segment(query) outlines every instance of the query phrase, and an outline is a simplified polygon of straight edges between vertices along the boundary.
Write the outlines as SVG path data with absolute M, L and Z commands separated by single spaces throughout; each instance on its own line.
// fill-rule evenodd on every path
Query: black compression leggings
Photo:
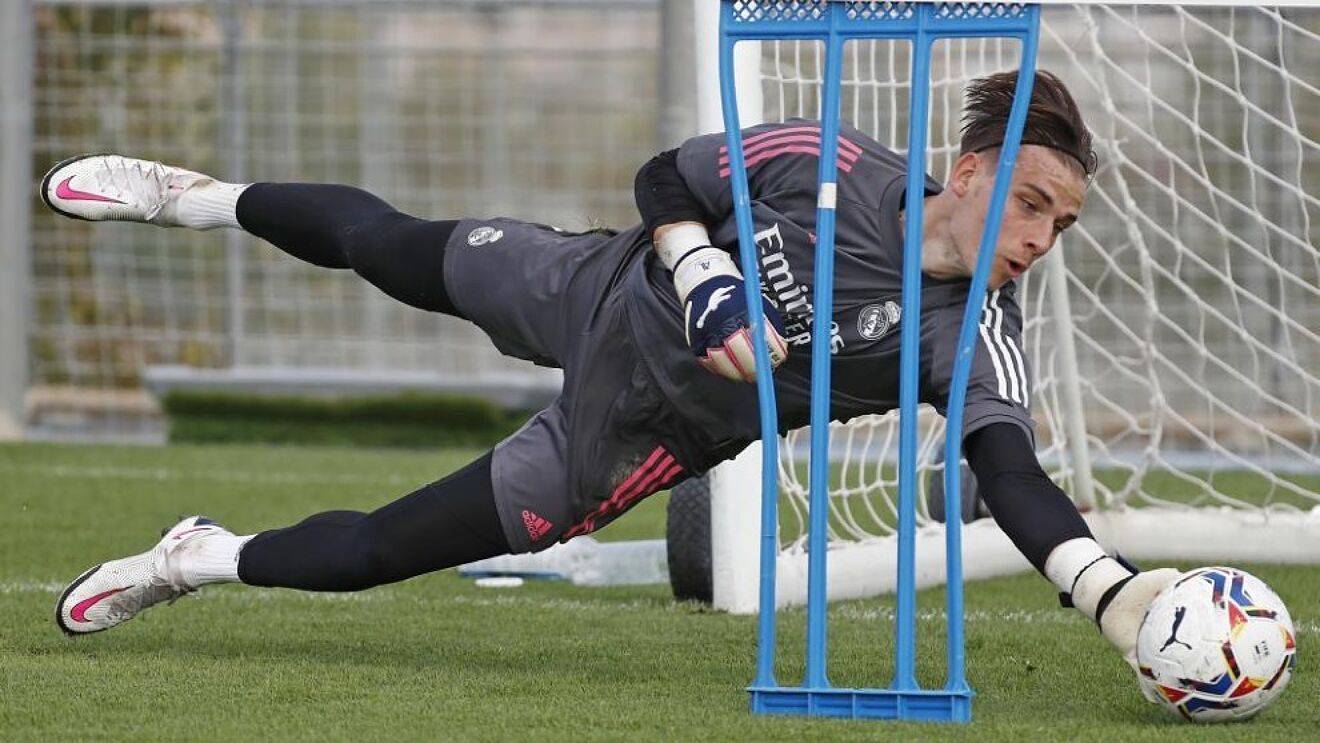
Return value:
M 496 509 L 491 477 L 491 457 L 489 453 L 467 467 L 371 513 L 339 510 L 316 514 L 291 527 L 261 532 L 243 547 L 237 568 L 241 579 L 247 584 L 327 591 L 358 590 L 509 552 Z M 237 204 L 237 218 L 243 229 L 316 266 L 352 269 L 390 296 L 415 308 L 458 315 L 445 291 L 443 281 L 443 249 L 457 221 L 425 221 L 400 213 L 382 200 L 357 188 L 335 185 L 256 183 L 244 191 Z
M 316 514 L 293 526 L 259 533 L 242 548 L 237 573 L 245 584 L 323 591 L 355 591 L 510 552 L 498 518 L 491 485 L 490 453 L 460 471 L 370 513 L 341 510 Z
M 400 212 L 381 199 L 361 189 L 340 185 L 316 184 L 255 183 L 242 192 L 235 209 L 238 221 L 245 231 L 262 238 L 295 257 L 324 268 L 352 269 L 392 298 L 419 309 L 459 316 L 443 286 L 443 249 L 458 222 L 422 220 Z

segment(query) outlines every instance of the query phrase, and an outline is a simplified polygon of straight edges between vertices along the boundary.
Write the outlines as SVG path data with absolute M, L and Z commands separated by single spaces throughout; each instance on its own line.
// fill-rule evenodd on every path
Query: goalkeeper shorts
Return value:
M 445 283 L 459 311 L 479 326 L 503 353 L 565 370 L 561 396 L 493 450 L 492 477 L 497 509 L 512 552 L 536 551 L 606 525 L 647 496 L 667 488 L 725 457 L 678 414 L 665 399 L 638 353 L 626 319 L 620 277 L 648 246 L 635 234 L 568 234 L 544 226 L 505 219 L 460 221 L 445 249 Z

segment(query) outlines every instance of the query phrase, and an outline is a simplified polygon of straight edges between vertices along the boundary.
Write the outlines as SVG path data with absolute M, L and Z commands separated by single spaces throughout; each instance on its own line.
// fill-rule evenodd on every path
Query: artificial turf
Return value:
M 180 514 L 203 512 L 241 533 L 282 525 L 322 509 L 375 507 L 467 462 L 476 453 L 202 446 L 139 448 L 26 444 L 0 447 L 0 740 L 109 739 L 234 740 L 792 740 L 1308 740 L 1320 729 L 1320 679 L 1307 659 L 1320 626 L 1320 569 L 1244 565 L 1275 587 L 1289 605 L 1298 628 L 1300 659 L 1290 689 L 1256 721 L 1229 726 L 1193 727 L 1143 702 L 1131 672 L 1077 612 L 1058 608 L 1053 590 L 1034 573 L 967 585 L 967 669 L 976 693 L 971 726 L 759 717 L 748 714 L 745 687 L 753 675 L 756 621 L 671 601 L 666 586 L 583 588 L 560 582 L 532 582 L 514 589 L 482 589 L 448 571 L 356 594 L 321 594 L 217 585 L 100 635 L 65 638 L 51 619 L 55 598 L 64 583 L 95 562 L 140 551 Z M 884 686 L 892 673 L 892 599 L 835 603 L 830 610 L 830 681 L 839 686 Z M 927 685 L 943 681 L 942 592 L 921 593 L 919 678 Z M 801 677 L 804 612 L 781 611 L 779 680 L 791 684 Z M 663 496 L 657 496 L 598 535 L 603 539 L 663 536 Z

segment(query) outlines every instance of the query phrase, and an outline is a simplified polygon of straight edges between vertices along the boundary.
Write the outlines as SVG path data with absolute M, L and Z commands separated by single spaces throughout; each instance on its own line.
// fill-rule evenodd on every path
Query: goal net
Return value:
M 1027 320 L 1023 347 L 1008 350 L 1031 368 L 1030 392 L 1039 452 L 1051 475 L 1082 507 L 1103 542 L 1137 559 L 1320 561 L 1320 241 L 1320 8 L 1292 9 L 1050 5 L 1043 12 L 1039 68 L 1057 73 L 1072 89 L 1096 138 L 1100 165 L 1080 219 L 1045 263 L 1023 279 L 1019 294 Z M 830 594 L 841 598 L 887 590 L 892 579 L 896 501 L 897 413 L 831 427 Z M 904 42 L 850 42 L 843 72 L 843 117 L 888 147 L 905 150 L 910 60 Z M 1008 40 L 960 40 L 937 43 L 932 71 L 929 172 L 941 179 L 957 156 L 963 87 L 973 77 L 1016 67 L 1020 48 Z M 761 42 L 759 58 L 740 81 L 767 120 L 819 116 L 823 48 L 815 42 Z M 743 474 L 716 474 L 715 601 L 724 608 L 755 611 L 755 542 L 718 519 L 722 501 L 747 514 L 757 468 L 744 466 Z M 806 431 L 796 431 L 781 446 L 780 603 L 795 603 L 805 596 Z M 942 580 L 942 535 L 925 503 L 939 480 L 943 421 L 926 409 L 921 418 L 919 583 Z M 966 528 L 964 563 L 969 576 L 1025 569 L 1027 564 L 988 519 Z

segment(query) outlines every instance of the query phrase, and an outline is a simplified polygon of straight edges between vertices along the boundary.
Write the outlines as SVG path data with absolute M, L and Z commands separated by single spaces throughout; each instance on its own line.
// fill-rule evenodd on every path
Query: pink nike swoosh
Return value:
M 61 199 L 117 203 L 122 204 L 122 201 L 101 195 L 78 190 L 71 187 L 70 184 L 75 176 L 70 176 L 57 185 L 55 195 Z
M 85 618 L 86 611 L 102 600 L 110 596 L 126 590 L 129 587 L 123 587 L 112 589 L 95 595 L 84 600 L 75 605 L 71 611 L 70 616 L 72 620 L 80 623 L 90 621 Z

